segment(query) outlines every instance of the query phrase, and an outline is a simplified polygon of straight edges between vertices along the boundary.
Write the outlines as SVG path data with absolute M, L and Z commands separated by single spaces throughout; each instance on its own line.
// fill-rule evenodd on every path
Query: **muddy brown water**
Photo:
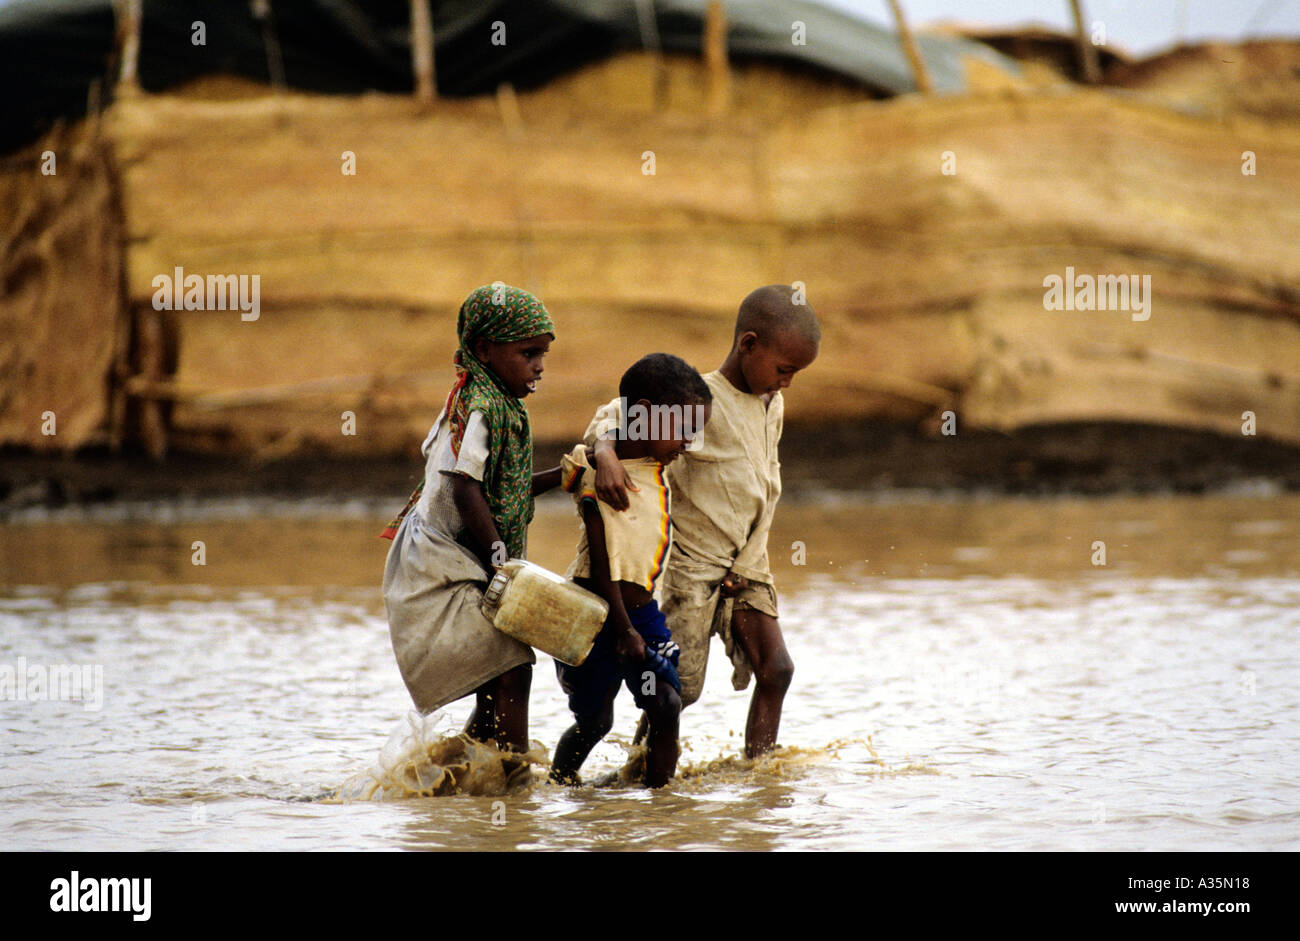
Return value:
M 734 692 L 717 644 L 703 700 L 684 714 L 682 771 L 662 793 L 630 787 L 559 789 L 538 777 L 509 793 L 338 803 L 318 800 L 368 769 L 411 707 L 392 658 L 378 585 L 387 544 L 375 536 L 396 505 L 222 500 L 191 504 L 118 504 L 89 512 L 31 512 L 0 527 L 0 846 L 16 849 L 78 850 L 655 848 L 764 849 L 1300 849 L 1300 642 L 1300 497 L 1257 488 L 1232 495 L 1037 499 L 827 494 L 783 502 L 771 542 L 784 628 L 797 668 L 775 756 L 755 764 L 739 759 L 748 694 Z M 570 504 L 543 499 L 531 535 L 533 561 L 563 571 L 577 531 Z M 532 736 L 549 749 L 569 722 L 549 658 L 539 655 L 532 692 Z M 620 768 L 637 716 L 626 694 L 617 702 L 615 731 L 583 769 L 589 778 Z M 447 729 L 465 721 L 466 700 L 440 717 Z

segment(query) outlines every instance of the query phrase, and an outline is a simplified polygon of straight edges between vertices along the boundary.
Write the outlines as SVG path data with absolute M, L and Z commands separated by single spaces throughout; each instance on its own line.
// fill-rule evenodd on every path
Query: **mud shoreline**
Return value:
M 1206 432 L 1131 424 L 1068 424 L 1035 426 L 1007 434 L 970 430 L 951 437 L 931 436 L 899 426 L 847 422 L 787 428 L 780 452 L 786 496 L 825 490 L 874 492 L 904 489 L 941 492 L 1043 495 L 1175 492 L 1200 494 L 1264 479 L 1281 491 L 1300 491 L 1300 449 L 1260 437 L 1228 437 Z M 0 450 L 0 518 L 33 506 L 58 507 L 130 500 L 161 500 L 252 496 L 338 498 L 390 497 L 399 503 L 417 481 L 422 466 L 418 457 L 357 459 L 326 455 L 257 462 L 247 458 L 178 453 L 157 464 L 141 456 L 88 451 L 72 456 L 48 455 L 10 448 Z M 538 442 L 537 466 L 554 465 L 567 445 L 562 442 Z

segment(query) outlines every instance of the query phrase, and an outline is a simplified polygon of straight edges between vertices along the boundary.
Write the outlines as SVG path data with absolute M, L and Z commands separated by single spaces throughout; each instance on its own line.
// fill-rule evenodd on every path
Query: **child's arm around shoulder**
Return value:
M 616 398 L 598 408 L 584 435 L 583 443 L 587 446 L 590 464 L 595 468 L 595 487 L 598 498 L 615 510 L 622 511 L 629 507 L 627 490 L 640 491 L 630 479 L 615 452 L 616 433 L 620 423 L 620 400 Z
M 625 511 L 630 505 L 627 490 L 639 492 L 639 487 L 633 483 L 615 450 L 615 442 L 610 439 L 598 439 L 593 450 L 593 459 L 595 466 L 595 475 L 594 486 L 599 499 L 618 511 Z

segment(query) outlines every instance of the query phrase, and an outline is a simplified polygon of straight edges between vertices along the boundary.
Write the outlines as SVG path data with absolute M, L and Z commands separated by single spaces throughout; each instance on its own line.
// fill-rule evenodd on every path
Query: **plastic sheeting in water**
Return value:
M 531 779 L 531 765 L 547 765 L 547 752 L 542 744 L 535 741 L 527 754 L 498 751 L 493 744 L 475 741 L 450 726 L 445 713 L 436 712 L 426 715 L 412 712 L 394 729 L 372 768 L 350 778 L 323 801 L 333 803 L 457 795 L 501 795 Z

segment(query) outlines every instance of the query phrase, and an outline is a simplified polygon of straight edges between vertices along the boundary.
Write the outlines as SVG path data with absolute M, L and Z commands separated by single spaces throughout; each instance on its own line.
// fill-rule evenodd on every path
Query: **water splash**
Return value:
M 356 801 L 387 801 L 411 798 L 456 795 L 500 796 L 531 781 L 531 765 L 549 765 L 546 748 L 534 740 L 528 753 L 501 751 L 491 742 L 480 742 L 448 727 L 445 714 L 436 712 L 426 716 L 413 712 L 392 733 L 371 768 L 350 778 L 334 792 L 322 799 L 322 803 L 346 803 Z
M 866 764 L 865 773 L 875 776 L 922 774 L 939 775 L 940 771 L 921 762 L 912 761 L 896 766 L 886 765 L 874 748 L 871 737 L 838 739 L 821 746 L 779 746 L 757 758 L 748 758 L 741 754 L 721 754 L 713 758 L 693 762 L 680 760 L 676 775 L 668 786 L 709 787 L 758 781 L 765 779 L 794 780 L 802 777 L 826 762 L 842 760 L 842 753 L 864 750 L 870 758 L 856 760 L 859 765 Z M 643 787 L 645 771 L 645 745 L 620 742 L 627 755 L 622 766 L 593 780 L 590 785 L 599 788 Z M 683 748 L 689 750 L 689 742 L 683 741 Z

